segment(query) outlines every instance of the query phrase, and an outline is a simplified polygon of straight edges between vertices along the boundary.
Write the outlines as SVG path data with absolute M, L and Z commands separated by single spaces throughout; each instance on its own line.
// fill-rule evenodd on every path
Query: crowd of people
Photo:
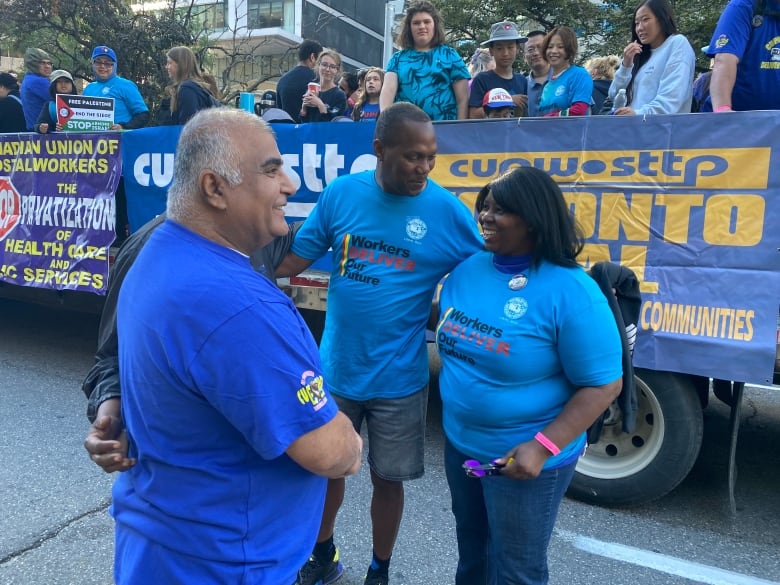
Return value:
M 584 116 L 596 114 L 635 115 L 763 109 L 780 109 L 777 74 L 777 55 L 770 50 L 779 33 L 777 0 L 734 0 L 723 13 L 709 45 L 703 49 L 712 59 L 712 70 L 700 75 L 694 84 L 695 53 L 677 25 L 670 0 L 644 0 L 635 10 L 623 55 L 591 58 L 582 68 L 576 63 L 579 50 L 576 32 L 566 25 L 520 34 L 515 23 L 506 21 L 493 24 L 489 36 L 466 62 L 455 50 L 445 44 L 443 19 L 434 4 L 427 0 L 416 0 L 407 9 L 396 40 L 401 49 L 393 55 L 384 68 L 371 67 L 353 71 L 345 70 L 339 51 L 305 39 L 298 48 L 298 64 L 278 80 L 270 121 L 313 122 L 340 121 L 374 121 L 381 110 L 400 100 L 417 105 L 434 120 L 485 119 L 489 92 L 500 88 L 510 95 L 515 107 L 501 112 L 501 117 L 543 117 Z M 46 133 L 60 131 L 50 103 L 56 93 L 78 93 L 72 74 L 62 69 L 52 72 L 54 61 L 43 49 L 29 47 L 24 56 L 26 72 L 20 86 L 13 71 L 0 73 L 0 129 L 4 132 L 35 131 Z M 166 68 L 171 82 L 154 123 L 182 125 L 200 109 L 221 106 L 215 78 L 201 70 L 195 54 L 187 47 L 173 47 L 166 55 Z M 135 83 L 118 75 L 117 54 L 108 46 L 95 47 L 91 60 L 94 80 L 84 88 L 84 95 L 115 98 L 114 130 L 141 128 L 150 122 L 150 114 Z M 56 87 L 70 78 L 70 90 Z M 526 72 L 516 70 L 521 57 Z M 615 107 L 618 94 L 626 98 Z
M 603 292 L 576 262 L 584 238 L 556 183 L 544 171 L 520 167 L 490 181 L 480 190 L 473 213 L 429 177 L 438 153 L 433 121 L 483 118 L 669 114 L 691 111 L 695 54 L 679 30 L 669 0 L 645 0 L 636 8 L 623 58 L 607 57 L 579 67 L 577 33 L 567 25 L 521 34 L 514 22 L 496 22 L 469 66 L 444 40 L 444 22 L 432 2 L 421 0 L 409 5 L 398 38 L 400 49 L 385 66 L 344 72 L 341 54 L 310 39 L 299 44 L 297 65 L 279 79 L 275 104 L 295 123 L 373 122 L 376 168 L 330 181 L 305 223 L 288 227 L 283 208 L 295 190 L 269 125 L 255 114 L 220 106 L 216 85 L 187 46 L 167 51 L 168 95 L 159 123 L 183 125 L 165 213 L 128 238 L 115 260 L 101 324 L 97 358 L 83 385 L 92 424 L 84 447 L 103 470 L 122 472 L 114 485 L 115 582 L 234 582 L 306 585 L 334 583 L 344 572 L 334 528 L 349 476 L 361 468 L 362 428 L 367 430 L 373 555 L 366 569 L 365 585 L 385 585 L 404 509 L 404 482 L 422 477 L 428 385 L 426 327 L 434 330 L 442 361 L 440 380 L 445 440 L 444 461 L 456 527 L 459 560 L 454 583 L 547 584 L 547 551 L 558 509 L 585 444 L 585 431 L 621 392 L 624 359 L 621 335 Z M 757 27 L 754 0 L 731 0 L 707 50 L 715 59 L 707 98 L 711 111 L 780 109 L 779 68 L 761 67 L 772 58 L 766 44 L 780 35 L 777 13 L 764 12 Z M 0 72 L 0 132 L 60 132 L 53 96 L 78 93 L 73 77 L 40 49 L 28 49 L 21 88 L 14 74 Z M 135 83 L 119 75 L 116 51 L 99 45 L 91 55 L 94 78 L 82 95 L 115 98 L 114 131 L 148 125 L 151 115 Z M 332 260 L 327 319 L 319 348 L 291 301 L 274 286 L 274 277 L 296 275 L 326 253 Z M 381 249 L 384 261 L 356 263 Z M 609 106 L 619 93 L 627 96 L 622 107 Z M 522 54 L 528 73 L 514 70 Z

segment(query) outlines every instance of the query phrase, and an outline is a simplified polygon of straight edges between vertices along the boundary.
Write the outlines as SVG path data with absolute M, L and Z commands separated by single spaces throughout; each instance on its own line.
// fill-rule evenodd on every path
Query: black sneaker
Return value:
M 339 550 L 336 548 L 333 559 L 324 563 L 318 560 L 312 555 L 299 571 L 297 579 L 293 585 L 327 585 L 335 582 L 343 575 L 344 569 L 342 564 L 339 559 Z
M 364 585 L 389 585 L 389 578 L 388 574 L 373 570 L 371 567 L 369 567 L 364 581 Z

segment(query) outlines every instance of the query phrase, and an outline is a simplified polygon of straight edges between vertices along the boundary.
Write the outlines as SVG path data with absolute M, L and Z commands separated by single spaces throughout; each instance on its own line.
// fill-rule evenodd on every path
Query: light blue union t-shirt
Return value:
M 428 371 L 425 330 L 435 289 L 439 281 L 461 261 L 483 248 L 483 243 L 475 221 L 467 207 L 451 193 L 429 179 L 425 189 L 416 196 L 403 196 L 386 193 L 377 185 L 373 170 L 341 177 L 325 189 L 313 211 L 296 236 L 292 251 L 305 259 L 318 259 L 331 248 L 332 264 L 326 320 L 320 351 L 324 373 L 332 393 L 353 400 L 405 397 L 421 390 L 428 381 Z
M 439 381 L 443 406 L 443 427 L 448 440 L 462 453 L 485 462 L 504 455 L 513 447 L 532 438 L 556 418 L 579 387 L 609 384 L 622 375 L 622 348 L 617 325 L 606 299 L 593 279 L 581 267 L 568 268 L 543 262 L 538 269 L 522 271 L 526 281 L 511 284 L 512 276 L 494 267 L 491 254 L 483 251 L 458 266 L 446 280 L 441 292 L 437 342 L 442 363 Z M 584 449 L 585 433 L 567 445 L 560 445 L 561 453 L 546 460 L 545 469 L 576 457 Z

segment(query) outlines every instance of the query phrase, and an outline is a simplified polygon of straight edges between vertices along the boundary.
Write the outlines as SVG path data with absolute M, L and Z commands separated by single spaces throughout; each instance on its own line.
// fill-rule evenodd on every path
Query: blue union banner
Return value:
M 639 367 L 692 373 L 760 383 L 771 382 L 775 348 L 776 319 L 780 297 L 780 240 L 776 230 L 780 222 L 780 123 L 775 112 L 753 112 L 733 116 L 687 115 L 647 117 L 600 117 L 556 120 L 534 119 L 486 124 L 446 124 L 438 127 L 439 153 L 434 178 L 468 203 L 488 180 L 517 165 L 531 165 L 549 172 L 560 185 L 588 240 L 580 260 L 584 267 L 604 259 L 630 267 L 640 279 L 643 299 L 634 362 Z
M 780 300 L 780 238 L 776 230 L 780 220 L 780 119 L 775 112 L 749 112 L 726 115 L 693 114 L 669 116 L 499 120 L 436 123 L 440 151 L 432 177 L 471 206 L 478 190 L 491 179 L 518 165 L 533 165 L 550 173 L 561 187 L 588 240 L 580 262 L 585 266 L 604 260 L 625 264 L 639 276 L 643 298 L 635 364 L 645 368 L 693 373 L 758 383 L 771 382 L 775 348 L 776 319 Z M 298 126 L 278 125 L 275 129 L 285 164 L 299 188 L 287 211 L 295 218 L 306 217 L 323 189 L 338 176 L 375 166 L 372 148 L 373 124 L 314 124 Z M 178 127 L 135 131 L 123 134 L 124 160 L 132 230 L 164 209 L 165 193 L 170 180 Z
M 107 286 L 109 247 L 115 237 L 115 193 L 121 172 L 120 141 L 118 134 L 85 134 L 64 133 L 48 136 L 33 134 L 0 134 L 0 280 L 15 285 L 64 290 L 73 290 L 104 294 Z

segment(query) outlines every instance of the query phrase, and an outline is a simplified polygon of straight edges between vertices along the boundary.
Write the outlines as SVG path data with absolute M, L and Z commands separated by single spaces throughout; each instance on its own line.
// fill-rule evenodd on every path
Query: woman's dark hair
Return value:
M 445 40 L 445 35 L 443 21 L 438 11 L 434 5 L 426 0 L 418 0 L 408 7 L 400 28 L 397 40 L 398 45 L 403 49 L 415 49 L 414 39 L 411 30 L 411 23 L 415 15 L 419 13 L 428 13 L 433 19 L 435 30 L 432 41 L 432 48 L 444 44 Z
M 562 266 L 572 267 L 577 265 L 576 257 L 583 248 L 583 232 L 568 207 L 560 189 L 553 179 L 545 172 L 535 168 L 522 166 L 507 172 L 492 181 L 480 190 L 475 203 L 475 210 L 478 215 L 483 208 L 486 197 L 490 193 L 497 205 L 505 211 L 521 217 L 527 225 L 534 244 L 532 255 L 532 265 L 538 267 L 543 260 Z
M 673 8 L 669 0 L 646 0 L 635 9 L 631 24 L 631 40 L 640 43 L 636 30 L 636 14 L 642 7 L 646 6 L 658 20 L 660 28 L 663 34 L 665 39 L 674 34 L 678 33 L 677 25 L 674 15 Z M 650 45 L 642 45 L 642 52 L 634 58 L 631 76 L 629 83 L 626 90 L 627 104 L 631 104 L 633 96 L 633 82 L 640 68 L 650 59 L 652 52 Z
M 14 91 L 18 90 L 19 86 L 17 77 L 9 72 L 0 72 L 0 86 L 4 87 L 9 90 Z
M 573 29 L 567 26 L 560 26 L 554 28 L 546 35 L 541 47 L 542 52 L 545 59 L 547 50 L 551 41 L 554 36 L 559 36 L 566 52 L 566 57 L 570 64 L 573 64 L 578 52 L 578 43 L 576 34 Z

